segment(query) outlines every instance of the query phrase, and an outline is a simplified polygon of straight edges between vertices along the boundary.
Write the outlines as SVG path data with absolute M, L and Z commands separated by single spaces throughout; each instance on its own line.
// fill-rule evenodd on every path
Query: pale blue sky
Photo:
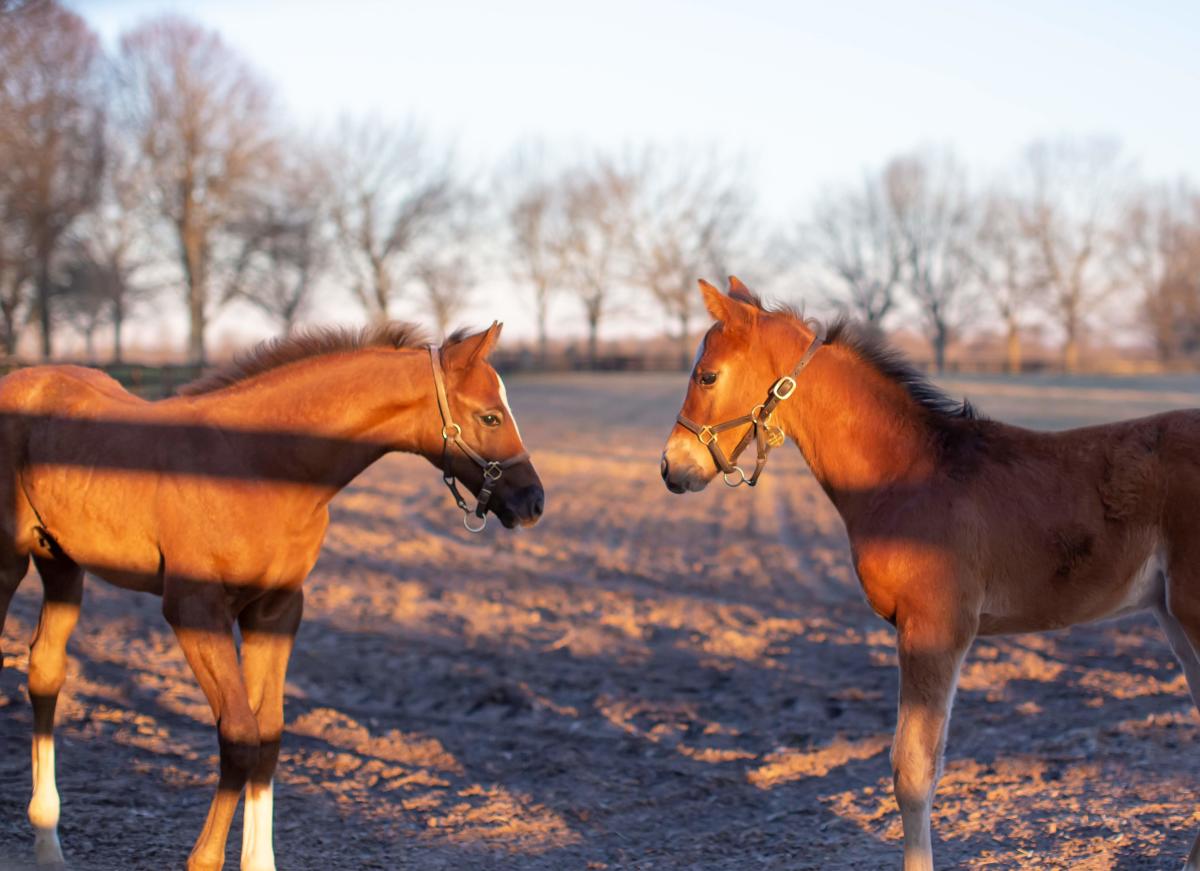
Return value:
M 715 144 L 749 159 L 768 214 L 781 218 L 798 212 L 811 194 L 825 183 L 853 177 L 899 150 L 923 144 L 952 145 L 979 175 L 1002 168 L 1035 136 L 1108 134 L 1119 138 L 1147 176 L 1200 175 L 1200 3 L 1168 2 L 821 2 L 539 2 L 316 2 L 78 0 L 73 4 L 112 45 L 120 31 L 162 11 L 179 11 L 217 28 L 278 87 L 290 110 L 303 121 L 329 121 L 344 111 L 369 110 L 398 117 L 414 114 L 458 150 L 466 162 L 482 166 L 522 138 L 538 137 L 570 148 L 655 141 Z

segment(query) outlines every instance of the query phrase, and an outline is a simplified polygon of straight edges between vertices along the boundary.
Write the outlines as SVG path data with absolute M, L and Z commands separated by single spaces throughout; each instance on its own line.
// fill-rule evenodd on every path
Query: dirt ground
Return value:
M 510 380 L 511 401 L 548 490 L 547 517 L 533 530 L 467 535 L 433 468 L 412 458 L 388 458 L 339 496 L 322 559 L 307 586 L 306 617 L 289 674 L 285 745 L 276 788 L 276 851 L 281 869 L 807 869 L 899 867 L 899 818 L 892 801 L 887 752 L 896 712 L 893 632 L 864 605 L 849 564 L 841 523 L 792 447 L 777 452 L 760 487 L 672 497 L 658 480 L 658 455 L 682 393 L 682 376 L 544 376 Z M 1179 865 L 1200 823 L 1198 729 L 1179 670 L 1151 620 L 1137 618 L 1050 634 L 977 643 L 964 670 L 934 822 L 939 868 L 1164 869 Z M 58 737 L 63 846 L 73 869 L 167 869 L 181 866 L 202 821 L 214 780 L 216 739 L 210 714 L 153 599 L 89 581 L 59 716 Z M 975 380 L 954 386 L 995 416 L 1042 427 L 1072 425 L 1200 402 L 1196 383 L 1067 386 Z M 15 867 L 32 852 L 27 822 L 30 714 L 25 698 L 26 651 L 41 593 L 33 576 L 23 585 L 4 631 L 0 705 L 0 867 Z M 237 868 L 240 819 L 230 839 L 228 868 Z

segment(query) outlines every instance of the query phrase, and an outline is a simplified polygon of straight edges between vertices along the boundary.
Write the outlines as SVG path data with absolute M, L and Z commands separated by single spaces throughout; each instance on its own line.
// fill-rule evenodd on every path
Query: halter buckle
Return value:
M 709 425 L 703 425 L 697 435 L 698 439 L 702 445 L 708 446 L 711 443 L 717 440 L 717 435 Z
M 462 431 L 461 426 L 456 423 L 452 422 L 443 426 L 441 435 L 443 439 L 448 441 L 459 438 Z
M 490 461 L 483 467 L 483 474 L 486 480 L 494 482 L 502 476 L 503 471 L 498 461 Z
M 771 389 L 771 395 L 778 400 L 781 401 L 788 399 L 793 393 L 796 388 L 797 383 L 795 379 L 789 375 L 785 375 L 777 380 Z
M 481 533 L 486 526 L 487 520 L 486 514 L 482 516 L 475 515 L 474 513 L 465 513 L 463 519 L 464 526 L 470 533 Z M 475 527 L 471 525 L 471 517 L 478 517 L 479 521 L 479 525 Z

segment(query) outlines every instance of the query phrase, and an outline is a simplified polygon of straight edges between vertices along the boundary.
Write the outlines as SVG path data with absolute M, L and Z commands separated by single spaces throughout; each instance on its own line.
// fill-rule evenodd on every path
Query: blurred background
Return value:
M 389 455 L 335 499 L 322 556 L 306 585 L 305 618 L 287 680 L 287 733 L 276 788 L 276 850 L 288 870 L 721 871 L 895 867 L 901 838 L 888 759 L 897 687 L 893 632 L 863 603 L 841 519 L 797 451 L 777 450 L 759 487 L 672 496 L 658 466 L 699 334 L 709 325 L 695 283 L 736 274 L 765 295 L 824 318 L 842 311 L 877 325 L 952 392 L 1000 419 L 1045 430 L 1200 406 L 1200 5 L 1175 2 L 634 3 L 209 1 L 0 2 L 0 369 L 52 359 L 98 363 L 141 394 L 158 397 L 254 341 L 311 325 L 411 318 L 437 336 L 461 324 L 507 323 L 499 355 L 514 410 L 548 492 L 547 516 L 532 531 L 467 534 L 434 469 L 417 456 Z M 1152 620 L 1137 616 L 1050 634 L 980 640 L 963 668 L 935 821 L 939 867 L 1150 871 L 1175 866 L 1196 833 L 1200 729 L 1182 674 Z M 94 871 L 178 867 L 206 809 L 216 752 L 211 712 L 154 600 L 89 580 L 58 712 L 59 783 L 67 860 Z M 38 622 L 40 585 L 24 582 L 0 637 L 0 784 L 29 784 L 28 640 Z M 0 789 L 0 868 L 27 868 L 26 789 Z
M 1200 127 L 1191 109 L 1200 83 L 1200 9 L 1185 3 L 946 4 L 618 3 L 325 3 L 0 0 L 0 346 L 11 360 L 63 359 L 199 366 L 258 339 L 313 323 L 358 323 L 390 317 L 420 321 L 438 335 L 460 324 L 505 320 L 508 368 L 667 368 L 685 366 L 706 323 L 694 282 L 735 273 L 763 293 L 825 317 L 839 310 L 878 324 L 919 360 L 936 370 L 1145 372 L 1193 368 L 1200 352 Z

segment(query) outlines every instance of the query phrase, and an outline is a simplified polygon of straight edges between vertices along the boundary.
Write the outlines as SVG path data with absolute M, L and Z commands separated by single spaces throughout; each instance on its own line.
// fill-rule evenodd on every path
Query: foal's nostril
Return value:
M 539 518 L 543 514 L 544 506 L 544 495 L 538 495 L 534 500 L 531 507 L 531 513 L 534 518 Z
M 669 473 L 669 464 L 665 452 L 661 458 L 660 467 L 660 472 L 663 479 L 665 482 L 667 480 Z

